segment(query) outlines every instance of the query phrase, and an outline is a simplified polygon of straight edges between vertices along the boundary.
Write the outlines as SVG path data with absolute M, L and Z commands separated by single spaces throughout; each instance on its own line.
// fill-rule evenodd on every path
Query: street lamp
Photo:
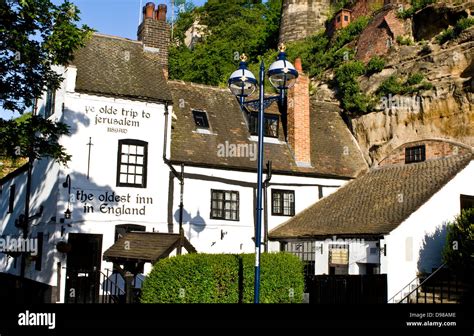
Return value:
M 268 75 L 270 82 L 279 92 L 279 96 L 264 97 L 265 66 L 263 60 L 261 61 L 258 82 L 253 74 L 247 68 L 247 57 L 243 53 L 239 67 L 230 77 L 228 81 L 228 85 L 230 90 L 238 99 L 242 109 L 246 110 L 246 106 L 258 107 L 258 150 L 257 173 L 257 194 L 256 217 L 255 240 L 255 272 L 254 295 L 254 303 L 259 303 L 260 281 L 260 259 L 261 243 L 262 201 L 263 158 L 264 144 L 263 134 L 264 126 L 264 111 L 272 102 L 277 101 L 282 104 L 284 100 L 286 90 L 290 88 L 295 84 L 298 74 L 294 66 L 286 60 L 285 46 L 280 43 L 278 59 L 269 68 Z M 259 100 L 246 101 L 246 98 L 252 95 L 255 91 L 259 83 Z

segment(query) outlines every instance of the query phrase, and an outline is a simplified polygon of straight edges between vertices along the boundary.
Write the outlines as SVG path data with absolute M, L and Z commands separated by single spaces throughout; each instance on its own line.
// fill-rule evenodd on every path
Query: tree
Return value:
M 443 254 L 443 258 L 450 268 L 457 270 L 468 270 L 473 267 L 474 249 L 474 208 L 463 210 L 460 215 L 455 218 L 453 222 L 447 224 L 447 239 Z
M 76 6 L 66 0 L 60 5 L 55 5 L 49 0 L 1 0 L 0 6 L 0 99 L 3 109 L 22 113 L 33 105 L 35 99 L 41 96 L 47 88 L 54 90 L 58 88 L 62 80 L 60 75 L 54 71 L 53 67 L 57 65 L 67 65 L 72 58 L 74 50 L 83 45 L 85 39 L 91 31 L 89 27 L 83 25 L 80 29 L 76 24 L 79 20 L 79 11 Z
M 68 134 L 69 130 L 68 126 L 63 123 L 57 123 L 36 115 L 34 116 L 30 113 L 25 114 L 19 118 L 12 120 L 6 120 L 0 119 L 0 158 L 1 156 L 15 160 L 21 158 L 28 158 L 32 160 L 40 159 L 42 157 L 50 157 L 63 164 L 67 164 L 71 156 L 67 154 L 64 147 L 58 143 L 59 137 Z
M 54 5 L 48 0 L 2 0 L 0 4 L 0 94 L 1 108 L 22 113 L 33 105 L 35 100 L 40 97 L 46 89 L 57 90 L 63 78 L 55 71 L 54 66 L 65 66 L 72 60 L 74 50 L 83 45 L 91 30 L 85 25 L 80 28 L 75 25 L 79 20 L 79 11 L 76 6 L 66 0 L 60 5 Z M 19 218 L 24 240 L 28 238 L 32 170 L 34 161 L 42 157 L 50 157 L 61 163 L 66 163 L 70 158 L 63 147 L 58 143 L 59 137 L 70 132 L 65 124 L 48 120 L 36 115 L 30 115 L 16 120 L 5 121 L 0 119 L 0 154 L 8 158 L 24 157 L 28 159 L 24 214 Z M 22 254 L 20 277 L 25 277 L 26 254 Z
M 170 78 L 211 85 L 225 85 L 231 73 L 237 68 L 240 53 L 246 53 L 249 57 L 250 66 L 259 62 L 257 57 L 266 54 L 269 49 L 275 50 L 277 46 L 279 27 L 279 19 L 282 0 L 270 0 L 263 4 L 261 0 L 238 0 L 226 1 L 210 0 L 202 7 L 198 7 L 189 12 L 180 14 L 175 26 L 175 38 L 179 39 L 170 49 Z M 196 19 L 202 25 L 207 26 L 207 32 L 202 42 L 196 44 L 193 50 L 189 50 L 183 43 L 185 32 Z

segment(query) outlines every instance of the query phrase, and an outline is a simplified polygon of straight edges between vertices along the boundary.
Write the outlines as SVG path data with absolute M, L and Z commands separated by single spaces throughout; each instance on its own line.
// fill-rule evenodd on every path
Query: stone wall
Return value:
M 282 14 L 280 28 L 280 42 L 289 42 L 303 39 L 315 33 L 324 28 L 324 24 L 328 17 L 330 9 L 330 0 L 284 0 L 283 3 Z

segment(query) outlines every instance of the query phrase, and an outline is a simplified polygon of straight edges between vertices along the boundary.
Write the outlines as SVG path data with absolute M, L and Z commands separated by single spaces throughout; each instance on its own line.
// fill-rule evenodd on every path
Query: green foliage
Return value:
M 370 98 L 363 93 L 360 88 L 358 83 L 357 78 L 365 73 L 366 69 L 363 63 L 359 61 L 351 61 L 342 64 L 335 72 L 335 78 L 338 89 L 338 95 L 342 102 L 343 108 L 350 114 L 354 114 L 358 115 L 367 113 L 373 107 Z
M 424 77 L 424 75 L 418 72 L 416 73 L 414 73 L 409 76 L 406 82 L 406 84 L 412 86 L 410 85 L 415 85 L 419 84 L 423 81 Z
M 253 303 L 255 254 L 236 255 L 224 254 L 189 254 L 161 260 L 157 262 L 143 284 L 141 300 L 142 303 L 240 303 Z M 261 290 L 260 297 L 262 303 L 301 303 L 304 286 L 303 265 L 296 256 L 286 253 L 261 254 Z
M 399 79 L 394 76 L 391 76 L 381 83 L 381 84 L 375 93 L 379 96 L 378 97 L 398 94 L 402 95 L 406 94 L 410 94 L 432 89 L 433 85 L 429 82 L 423 81 L 424 77 L 421 73 L 414 73 L 408 77 L 408 79 L 403 82 Z
M 462 31 L 474 25 L 474 18 L 463 18 L 458 20 L 455 26 L 456 27 L 449 27 L 441 32 L 436 38 L 436 41 L 440 44 L 444 44 L 444 43 L 457 37 L 461 34 Z
M 387 96 L 390 94 L 394 95 L 397 94 L 401 93 L 402 89 L 402 83 L 394 76 L 390 76 L 390 77 L 383 81 L 379 87 L 376 93 L 381 96 Z
M 175 43 L 170 49 L 170 61 L 169 66 L 170 78 L 211 85 L 225 85 L 230 75 L 237 67 L 240 53 L 246 53 L 249 57 L 249 64 L 259 63 L 258 56 L 267 54 L 268 49 L 276 50 L 279 30 L 279 17 L 281 10 L 281 0 L 272 0 L 265 2 L 240 0 L 224 1 L 210 0 L 202 7 L 195 8 L 190 12 L 180 14 L 176 23 L 175 38 Z M 207 26 L 208 33 L 202 42 L 196 44 L 194 50 L 189 50 L 184 44 L 184 33 L 195 20 L 199 20 L 200 24 Z
M 367 26 L 370 21 L 370 17 L 365 16 L 361 16 L 354 21 L 349 24 L 348 26 L 343 29 L 337 31 L 335 41 L 331 48 L 335 51 L 339 49 L 348 43 L 354 40 Z
M 414 44 L 413 40 L 409 37 L 397 36 L 396 41 L 401 45 L 412 45 Z
M 59 87 L 62 77 L 51 69 L 53 65 L 65 65 L 72 59 L 73 51 L 82 45 L 91 31 L 87 26 L 77 27 L 76 25 L 79 20 L 79 11 L 76 6 L 67 1 L 59 5 L 55 5 L 49 0 L 23 0 L 21 1 L 0 1 L 0 15 L 2 19 L 0 30 L 0 84 L 0 94 L 1 106 L 7 110 L 22 112 L 33 105 L 34 99 L 40 96 L 48 88 L 55 89 Z
M 401 18 L 402 19 L 406 19 L 412 17 L 414 13 L 423 8 L 427 6 L 436 2 L 436 0 L 412 0 L 411 3 L 411 7 L 406 10 L 397 13 L 397 17 Z
M 366 74 L 367 76 L 371 76 L 372 74 L 380 72 L 384 69 L 385 65 L 385 60 L 381 57 L 377 56 L 373 56 L 369 61 L 366 67 Z
M 55 159 L 58 163 L 66 164 L 70 160 L 71 156 L 67 154 L 64 147 L 58 143 L 60 136 L 69 134 L 69 130 L 68 126 L 60 122 L 54 122 L 39 116 L 33 116 L 30 114 L 25 114 L 21 117 L 13 120 L 6 120 L 0 119 L 0 156 L 15 160 L 19 158 L 26 158 L 39 159 L 43 157 L 49 157 Z
M 474 255 L 474 208 L 462 211 L 460 215 L 456 217 L 454 221 L 448 224 L 447 229 L 447 234 L 446 243 L 443 252 L 443 259 L 451 268 L 459 270 L 459 269 L 468 268 L 472 263 Z

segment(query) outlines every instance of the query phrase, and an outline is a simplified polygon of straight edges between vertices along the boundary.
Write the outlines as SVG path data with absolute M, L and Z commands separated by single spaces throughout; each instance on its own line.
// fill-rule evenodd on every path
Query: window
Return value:
M 264 136 L 269 137 L 278 138 L 278 129 L 279 117 L 276 115 L 270 115 L 264 114 Z M 251 113 L 249 116 L 249 127 L 251 135 L 258 135 L 258 113 Z
M 229 191 L 211 190 L 211 219 L 218 219 L 238 221 L 239 219 L 239 193 L 236 191 Z
M 469 209 L 474 208 L 474 196 L 464 195 L 460 195 L 461 211 Z
M 209 124 L 206 112 L 202 111 L 194 110 L 192 112 L 195 123 L 198 128 L 204 128 L 208 129 L 209 128 Z
M 295 212 L 295 198 L 294 191 L 282 190 L 278 190 L 272 189 L 272 215 L 279 216 L 294 216 Z
M 305 276 L 315 275 L 315 257 L 316 245 L 315 241 L 300 241 L 298 242 L 291 242 L 283 243 L 282 250 L 293 254 L 298 257 L 303 261 L 304 265 L 304 272 Z
M 329 271 L 330 275 L 343 275 L 348 274 L 349 256 L 349 246 L 346 244 L 330 244 L 329 247 Z
M 124 187 L 129 187 L 146 188 L 147 172 L 147 147 L 149 143 L 137 140 L 126 139 L 124 140 L 119 140 L 117 176 L 117 186 Z
M 15 190 L 16 192 L 15 188 L 16 189 L 15 185 L 11 185 L 13 186 L 10 186 L 9 200 L 8 213 L 12 213 L 14 210 Z
M 54 115 L 55 103 L 55 91 L 48 89 L 46 96 L 46 100 L 44 112 L 44 117 L 45 119 L 49 118 L 53 113 Z
M 337 16 L 337 21 L 338 23 L 341 22 L 341 16 Z
M 43 246 L 43 233 L 41 232 L 37 234 L 37 253 L 35 263 L 35 270 L 37 271 L 41 271 L 42 266 Z
M 405 151 L 405 162 L 406 164 L 410 163 L 421 162 L 425 161 L 426 157 L 425 156 L 425 145 L 420 145 L 422 146 L 410 147 L 406 148 Z
M 344 15 L 344 21 L 347 22 L 349 21 L 349 16 L 348 15 Z

